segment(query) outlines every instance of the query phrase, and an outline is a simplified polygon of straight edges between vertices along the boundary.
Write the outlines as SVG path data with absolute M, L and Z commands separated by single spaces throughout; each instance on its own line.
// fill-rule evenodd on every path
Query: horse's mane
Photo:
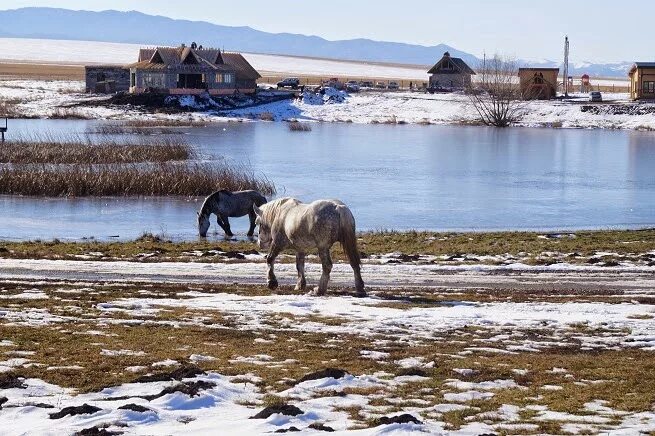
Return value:
M 298 200 L 290 197 L 286 197 L 272 201 L 267 203 L 262 206 L 264 214 L 263 213 L 263 218 L 265 222 L 271 223 L 275 218 L 279 216 L 282 210 L 286 207 L 294 206 L 302 203 Z
M 220 194 L 228 195 L 230 196 L 233 194 L 229 191 L 225 190 L 219 190 L 208 196 L 204 201 L 200 210 L 200 216 L 206 215 L 210 215 L 211 211 L 208 211 L 211 202 L 215 202 L 217 205 L 219 198 Z

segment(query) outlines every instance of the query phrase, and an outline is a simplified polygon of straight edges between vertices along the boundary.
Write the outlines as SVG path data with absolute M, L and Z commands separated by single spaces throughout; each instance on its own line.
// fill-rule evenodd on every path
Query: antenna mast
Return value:
M 565 41 L 564 60 L 563 69 L 564 79 L 563 86 L 565 98 L 569 96 L 568 91 L 569 93 L 569 83 L 568 79 L 569 75 L 569 40 L 568 36 L 565 36 Z

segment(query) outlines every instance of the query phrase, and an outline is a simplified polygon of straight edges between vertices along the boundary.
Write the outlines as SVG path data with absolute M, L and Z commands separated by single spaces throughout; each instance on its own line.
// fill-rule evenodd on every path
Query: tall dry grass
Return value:
M 307 132 L 312 131 L 312 128 L 310 124 L 306 123 L 302 123 L 298 121 L 292 121 L 288 123 L 288 127 L 290 131 L 295 132 Z
M 217 163 L 213 164 L 201 163 L 188 164 L 174 163 L 157 163 L 153 164 L 64 165 L 6 165 L 0 168 L 0 194 L 55 197 L 118 196 L 205 196 L 219 189 L 235 190 L 254 189 L 265 195 L 272 195 L 275 191 L 274 185 L 264 177 L 257 177 L 245 168 L 233 167 Z
M 149 140 L 141 139 L 127 143 L 122 143 L 106 137 L 92 137 L 88 135 L 56 135 L 47 133 L 38 135 L 17 138 L 6 142 L 0 149 L 0 163 L 27 164 L 103 164 L 149 162 L 166 162 L 187 160 L 195 156 L 191 147 L 181 139 L 159 138 Z

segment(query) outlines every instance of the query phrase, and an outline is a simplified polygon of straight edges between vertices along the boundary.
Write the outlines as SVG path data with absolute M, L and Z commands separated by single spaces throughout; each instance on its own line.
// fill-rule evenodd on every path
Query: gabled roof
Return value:
M 189 47 L 182 46 L 180 47 L 161 47 L 140 49 L 138 62 L 128 65 L 127 68 L 146 69 L 152 70 L 183 69 L 187 71 L 205 71 L 209 70 L 219 72 L 234 72 L 239 80 L 258 80 L 261 76 L 240 53 L 222 53 L 219 49 L 207 48 L 194 49 Z
M 237 77 L 241 79 L 252 80 L 256 80 L 262 77 L 243 56 L 239 53 L 229 53 L 223 52 L 222 55 L 224 62 L 235 70 Z
M 463 59 L 449 56 L 450 55 L 447 51 L 442 58 L 428 71 L 428 74 L 435 74 L 442 71 L 441 66 L 446 60 L 450 60 L 455 67 L 458 73 L 476 75 L 476 73 L 465 63 Z
M 128 65 L 127 68 L 152 69 L 163 69 L 179 67 L 183 65 L 187 69 L 191 69 L 225 71 L 230 71 L 226 67 L 222 56 L 220 50 L 216 49 L 195 49 L 188 47 L 182 46 L 180 47 L 161 47 L 140 49 L 139 54 L 138 62 Z
M 632 75 L 637 69 L 646 68 L 651 68 L 655 69 L 655 62 L 635 62 L 629 72 L 629 75 Z

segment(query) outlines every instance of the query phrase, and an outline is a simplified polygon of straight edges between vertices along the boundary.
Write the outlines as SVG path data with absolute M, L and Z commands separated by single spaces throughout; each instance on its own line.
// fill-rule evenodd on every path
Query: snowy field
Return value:
M 129 64 L 137 61 L 139 49 L 145 45 L 82 41 L 63 41 L 53 40 L 0 38 L 0 61 L 25 62 L 42 62 L 62 64 Z M 263 75 L 290 75 L 368 77 L 385 78 L 403 80 L 427 80 L 426 66 L 400 66 L 347 61 L 328 60 L 288 56 L 244 53 L 245 58 Z
M 295 276 L 290 264 L 278 266 L 282 289 L 273 294 L 259 286 L 266 274 L 262 262 L 233 264 L 49 261 L 4 259 L 0 261 L 0 403 L 4 434 L 70 434 L 92 428 L 125 434 L 263 434 L 294 429 L 317 434 L 331 428 L 337 434 L 369 435 L 388 434 L 633 434 L 655 431 L 653 356 L 655 349 L 655 267 L 615 267 L 560 265 L 548 267 L 470 265 L 452 268 L 418 265 L 367 263 L 362 271 L 371 288 L 367 299 L 350 297 L 351 273 L 346 265 L 336 264 L 331 294 L 321 299 L 290 291 Z M 319 275 L 316 265 L 309 265 L 308 278 L 313 284 Z
M 475 111 L 468 103 L 468 98 L 461 94 L 431 94 L 403 92 L 364 92 L 347 96 L 342 103 L 324 102 L 320 99 L 304 98 L 273 103 L 252 108 L 223 112 L 194 112 L 178 114 L 152 114 L 133 107 L 77 106 L 78 103 L 87 103 L 101 100 L 107 97 L 83 94 L 83 82 L 67 81 L 0 80 L 0 98 L 11 103 L 18 116 L 43 118 L 60 117 L 125 120 L 140 119 L 176 119 L 208 121 L 243 120 L 259 120 L 263 114 L 270 115 L 277 121 L 296 119 L 304 121 L 371 123 L 450 124 L 475 124 L 477 120 Z M 583 112 L 581 108 L 588 103 L 585 95 L 575 95 L 570 101 L 537 101 L 527 103 L 525 107 L 526 116 L 518 125 L 538 127 L 633 129 L 655 129 L 655 116 L 648 110 L 641 114 L 620 114 Z M 628 95 L 604 93 L 605 100 L 614 104 L 643 109 L 650 109 L 652 105 L 644 104 L 636 105 L 628 101 Z

